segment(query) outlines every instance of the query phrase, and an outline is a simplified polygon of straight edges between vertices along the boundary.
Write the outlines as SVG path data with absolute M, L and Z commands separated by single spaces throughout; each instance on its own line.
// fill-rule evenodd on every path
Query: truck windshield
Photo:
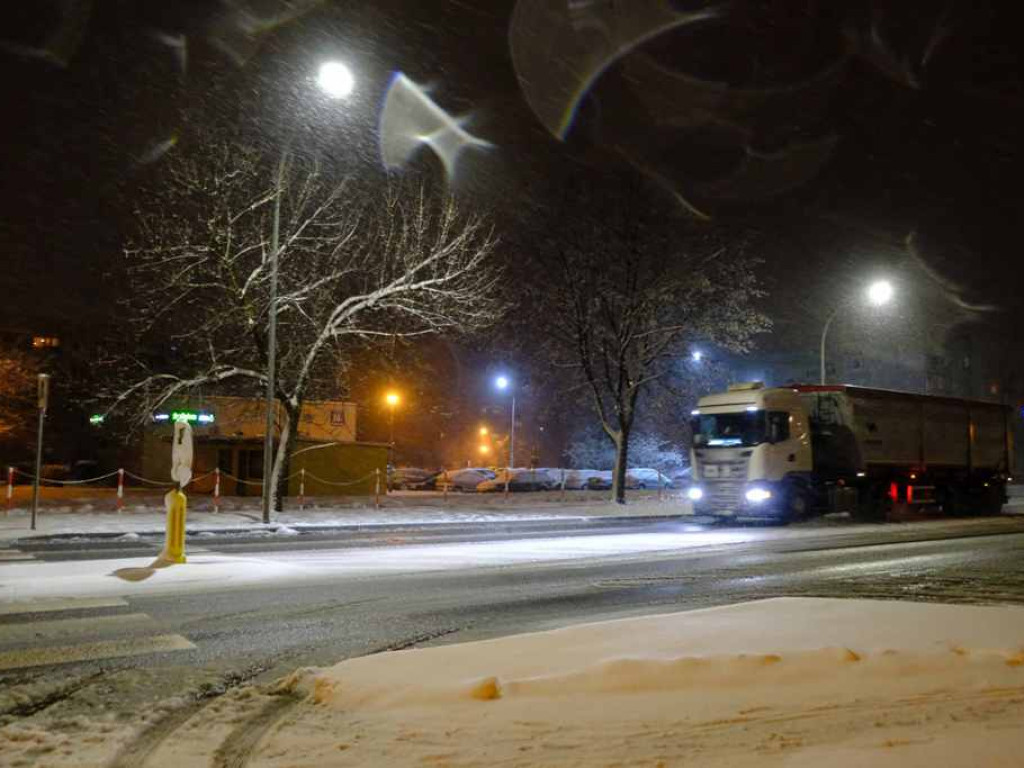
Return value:
M 765 414 L 763 410 L 713 414 L 700 414 L 692 419 L 693 445 L 699 447 L 717 447 L 750 446 L 758 445 L 766 440 Z

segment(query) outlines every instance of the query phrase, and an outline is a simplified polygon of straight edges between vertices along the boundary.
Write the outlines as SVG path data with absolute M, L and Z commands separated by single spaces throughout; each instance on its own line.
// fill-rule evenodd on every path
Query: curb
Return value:
M 212 534 L 216 536 L 231 536 L 274 533 L 282 529 L 294 530 L 299 535 L 331 532 L 376 533 L 392 533 L 405 530 L 453 529 L 486 531 L 499 531 L 510 528 L 525 531 L 531 529 L 539 530 L 599 526 L 624 527 L 632 524 L 674 521 L 684 518 L 698 524 L 703 521 L 691 515 L 669 515 L 617 516 L 584 516 L 576 517 L 564 516 L 556 518 L 488 521 L 475 522 L 466 521 L 314 524 L 296 523 L 273 523 L 249 527 L 211 528 L 186 529 L 186 538 L 193 538 L 198 534 Z M 12 538 L 7 541 L 13 545 L 30 542 L 55 542 L 84 539 L 97 540 L 116 540 L 132 533 L 140 538 L 163 536 L 166 531 L 162 528 L 128 531 L 69 532 Z

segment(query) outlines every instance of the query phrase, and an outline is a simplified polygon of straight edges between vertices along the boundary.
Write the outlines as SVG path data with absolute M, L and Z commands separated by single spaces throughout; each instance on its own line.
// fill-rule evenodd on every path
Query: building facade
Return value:
M 217 396 L 178 400 L 156 413 L 143 438 L 142 473 L 147 479 L 165 481 L 169 476 L 173 422 L 181 417 L 187 419 L 193 427 L 194 445 L 193 476 L 198 478 L 191 488 L 200 493 L 212 492 L 214 480 L 210 473 L 220 469 L 221 495 L 258 496 L 262 495 L 265 420 L 265 402 L 261 399 Z M 387 445 L 356 442 L 357 408 L 355 403 L 339 401 L 304 402 L 297 428 L 297 438 L 289 469 L 288 495 L 296 495 L 302 490 L 308 495 L 366 494 L 373 492 L 376 470 L 386 471 Z M 304 468 L 311 474 L 301 490 L 298 472 Z M 278 406 L 276 433 L 280 434 L 283 410 Z

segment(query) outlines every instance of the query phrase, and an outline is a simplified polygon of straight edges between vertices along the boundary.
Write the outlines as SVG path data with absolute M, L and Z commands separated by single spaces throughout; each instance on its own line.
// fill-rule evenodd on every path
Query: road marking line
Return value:
M 71 640 L 76 636 L 98 635 L 151 625 L 155 621 L 146 614 L 137 613 L 103 616 L 85 617 L 13 624 L 0 624 L 0 643 L 8 644 L 33 643 L 42 643 Z
M 34 555 L 16 550 L 4 550 L 0 549 L 0 562 L 28 560 L 35 559 Z
M 0 602 L 0 616 L 37 613 L 92 609 L 112 607 L 125 607 L 129 604 L 123 598 L 115 597 L 113 598 L 83 598 L 61 599 L 42 599 L 30 601 Z
M 134 638 L 81 644 L 71 646 L 36 648 L 0 652 L 0 671 L 68 663 L 145 655 L 157 653 L 190 650 L 196 648 L 189 640 L 180 635 L 163 635 L 146 638 Z

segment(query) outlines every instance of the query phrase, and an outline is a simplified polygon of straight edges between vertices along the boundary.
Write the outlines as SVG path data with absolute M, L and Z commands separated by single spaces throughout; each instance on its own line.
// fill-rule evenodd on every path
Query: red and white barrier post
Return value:
M 7 514 L 11 511 L 13 503 L 13 494 L 14 474 L 15 472 L 14 467 L 8 467 L 7 480 L 6 499 L 5 514 Z
M 123 468 L 118 469 L 118 473 L 117 493 L 116 506 L 118 513 L 122 513 L 124 506 L 124 484 L 125 470 Z
M 305 469 L 301 467 L 300 472 L 299 495 L 299 503 L 300 511 L 304 511 L 305 499 L 304 501 L 305 479 Z
M 220 484 L 221 476 L 219 466 L 214 471 L 215 483 L 214 481 L 213 498 L 214 512 L 219 514 L 220 508 Z

